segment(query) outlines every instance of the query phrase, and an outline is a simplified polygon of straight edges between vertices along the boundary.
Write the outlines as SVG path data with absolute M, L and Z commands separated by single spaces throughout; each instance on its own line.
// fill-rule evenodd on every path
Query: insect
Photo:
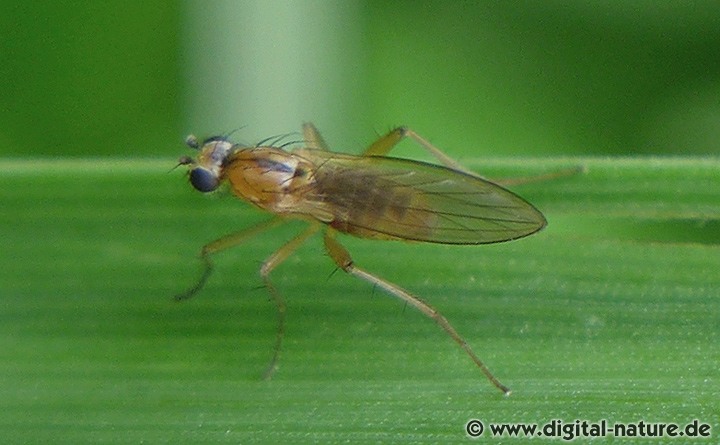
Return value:
M 544 216 L 533 206 L 512 192 L 469 171 L 407 127 L 396 128 L 372 144 L 359 156 L 331 152 L 315 126 L 307 122 L 303 127 L 304 145 L 291 151 L 270 145 L 243 146 L 232 142 L 225 137 L 212 137 L 200 143 L 193 135 L 186 139 L 187 146 L 199 151 L 195 158 L 180 157 L 179 165 L 187 165 L 191 185 L 200 192 L 212 192 L 225 182 L 236 196 L 274 215 L 272 219 L 238 232 L 227 235 L 205 245 L 199 252 L 205 268 L 196 284 L 184 293 L 176 296 L 177 301 L 190 298 L 203 288 L 213 269 L 212 254 L 236 246 L 252 236 L 292 218 L 309 221 L 308 228 L 267 257 L 260 268 L 260 276 L 277 306 L 278 324 L 273 356 L 264 375 L 268 379 L 276 369 L 284 333 L 286 304 L 270 279 L 270 273 L 316 232 L 323 231 L 325 249 L 337 267 L 380 288 L 416 308 L 433 320 L 459 345 L 494 386 L 507 394 L 511 391 L 496 378 L 444 316 L 430 305 L 401 287 L 359 267 L 335 236 L 339 233 L 380 240 L 407 240 L 433 243 L 474 245 L 507 241 L 531 235 L 547 225 Z M 385 156 L 404 138 L 412 139 L 441 162 L 444 166 Z

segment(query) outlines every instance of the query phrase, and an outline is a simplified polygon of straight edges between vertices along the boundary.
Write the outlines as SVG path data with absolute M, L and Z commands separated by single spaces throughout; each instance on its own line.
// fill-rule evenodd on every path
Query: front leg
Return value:
M 211 259 L 211 255 L 218 252 L 237 246 L 249 238 L 278 225 L 285 221 L 280 218 L 273 218 L 250 227 L 235 233 L 224 236 L 207 244 L 201 249 L 200 256 L 203 263 L 203 271 L 199 279 L 196 284 L 186 291 L 173 297 L 178 301 L 190 299 L 203 288 L 212 272 L 213 266 Z

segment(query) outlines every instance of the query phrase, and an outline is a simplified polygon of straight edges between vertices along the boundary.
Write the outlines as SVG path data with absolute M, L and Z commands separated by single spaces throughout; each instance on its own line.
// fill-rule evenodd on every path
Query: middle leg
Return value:
M 266 370 L 263 375 L 264 380 L 272 377 L 277 367 L 283 339 L 285 327 L 285 317 L 286 305 L 284 300 L 271 282 L 269 278 L 270 273 L 279 265 L 283 262 L 307 240 L 311 236 L 319 230 L 320 226 L 315 223 L 310 225 L 307 229 L 285 244 L 268 257 L 263 263 L 260 269 L 260 274 L 266 287 L 271 295 L 276 304 L 278 312 L 278 324 L 273 356 Z

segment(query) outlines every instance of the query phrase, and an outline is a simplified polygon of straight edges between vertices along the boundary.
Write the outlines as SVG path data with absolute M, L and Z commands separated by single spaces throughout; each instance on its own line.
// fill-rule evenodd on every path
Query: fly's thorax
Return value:
M 229 157 L 224 169 L 224 177 L 230 184 L 232 191 L 239 197 L 267 210 L 278 213 L 291 213 L 303 196 L 303 192 L 312 184 L 312 164 L 301 157 L 289 152 L 273 147 L 258 147 L 250 149 L 244 149 L 236 151 Z

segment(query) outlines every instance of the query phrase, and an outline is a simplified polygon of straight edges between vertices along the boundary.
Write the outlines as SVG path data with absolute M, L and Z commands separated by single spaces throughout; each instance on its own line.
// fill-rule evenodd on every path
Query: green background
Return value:
M 0 153 L 13 156 L 177 156 L 184 133 L 224 133 L 240 128 L 237 136 L 251 143 L 268 136 L 298 130 L 300 121 L 311 120 L 343 151 L 357 152 L 378 132 L 406 123 L 453 154 L 715 154 L 718 150 L 720 106 L 720 6 L 715 2 L 584 2 L 562 1 L 526 2 L 307 1 L 297 2 L 173 2 L 151 1 L 3 2 L 0 83 Z
M 463 427 L 471 417 L 490 422 L 598 421 L 706 422 L 718 437 L 720 333 L 718 225 L 720 207 L 717 142 L 720 131 L 720 8 L 713 3 L 635 2 L 87 2 L 3 2 L 0 18 L 0 244 L 0 430 L 6 443 L 154 443 L 469 442 Z M 514 394 L 505 398 L 492 388 L 441 330 L 419 313 L 333 269 L 316 237 L 275 272 L 273 280 L 288 302 L 287 336 L 278 374 L 269 383 L 259 378 L 272 352 L 276 315 L 256 273 L 260 262 L 302 226 L 292 222 L 217 257 L 217 270 L 198 298 L 179 305 L 170 298 L 193 283 L 200 268 L 197 251 L 204 243 L 265 217 L 233 197 L 198 195 L 179 170 L 167 173 L 188 150 L 181 145 L 186 133 L 229 133 L 246 143 L 297 130 L 303 120 L 315 122 L 333 148 L 355 153 L 393 125 L 407 124 L 473 169 L 494 178 L 533 175 L 584 165 L 584 174 L 512 187 L 546 214 L 550 226 L 540 234 L 517 242 L 478 247 L 373 242 L 342 237 L 358 264 L 414 292 L 441 311 Z M 397 153 L 418 158 L 418 148 L 404 142 Z

